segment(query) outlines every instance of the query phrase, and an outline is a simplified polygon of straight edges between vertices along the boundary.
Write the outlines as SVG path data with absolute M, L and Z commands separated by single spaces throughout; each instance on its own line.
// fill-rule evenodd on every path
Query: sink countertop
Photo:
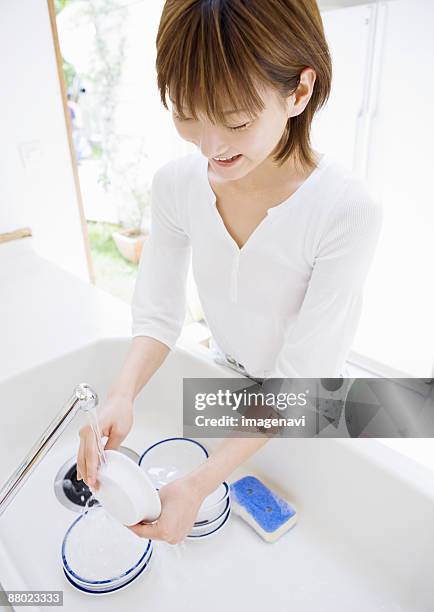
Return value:
M 61 356 L 104 337 L 131 336 L 131 318 L 129 305 L 91 284 L 86 282 L 36 254 L 32 245 L 32 237 L 0 244 L 0 299 L 1 307 L 0 328 L 1 345 L 0 360 L 0 380 L 6 379 L 20 372 Z

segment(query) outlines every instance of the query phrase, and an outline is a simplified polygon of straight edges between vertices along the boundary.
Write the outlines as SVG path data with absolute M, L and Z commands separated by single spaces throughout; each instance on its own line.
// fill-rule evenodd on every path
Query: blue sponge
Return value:
M 294 526 L 297 520 L 297 510 L 285 500 L 269 488 L 257 478 L 253 476 L 245 476 L 230 485 L 233 510 L 257 531 L 262 538 L 269 542 L 273 542 L 289 529 Z

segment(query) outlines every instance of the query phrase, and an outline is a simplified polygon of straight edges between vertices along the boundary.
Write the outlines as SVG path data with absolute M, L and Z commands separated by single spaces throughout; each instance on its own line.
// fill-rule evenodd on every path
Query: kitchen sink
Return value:
M 77 507 L 60 502 L 53 483 L 73 468 L 84 415 L 79 413 L 17 494 L 0 519 L 0 582 L 6 590 L 62 590 L 64 612 L 126 609 L 130 612 L 154 611 L 205 612 L 241 608 L 255 612 L 265 610 L 308 612 L 425 612 L 434 611 L 434 519 L 434 473 L 374 439 L 273 439 L 232 475 L 230 481 L 246 474 L 256 474 L 289 499 L 298 509 L 298 524 L 274 544 L 266 543 L 234 513 L 223 532 L 205 541 L 187 541 L 175 546 L 155 541 L 155 555 L 149 570 L 125 590 L 101 597 L 86 595 L 74 589 L 64 578 L 60 554 L 61 543 L 68 526 L 77 518 Z M 70 354 L 1 382 L 0 479 L 4 482 L 80 381 L 90 384 L 102 402 L 127 353 L 130 338 L 101 339 Z M 235 377 L 233 373 L 212 362 L 211 358 L 181 348 L 174 350 L 135 401 L 135 425 L 123 444 L 138 454 L 158 439 L 182 435 L 182 377 Z M 200 439 L 211 453 L 219 439 Z

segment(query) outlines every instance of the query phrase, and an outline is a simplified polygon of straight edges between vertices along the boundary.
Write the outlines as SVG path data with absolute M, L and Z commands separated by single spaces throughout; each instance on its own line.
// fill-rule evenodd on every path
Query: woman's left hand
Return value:
M 201 504 L 206 496 L 206 493 L 203 493 L 195 480 L 188 475 L 172 482 L 162 487 L 159 492 L 162 508 L 160 516 L 154 524 L 142 525 L 141 523 L 128 527 L 138 536 L 155 540 L 163 540 L 171 544 L 176 544 L 183 540 L 187 534 L 189 534 L 197 516 Z

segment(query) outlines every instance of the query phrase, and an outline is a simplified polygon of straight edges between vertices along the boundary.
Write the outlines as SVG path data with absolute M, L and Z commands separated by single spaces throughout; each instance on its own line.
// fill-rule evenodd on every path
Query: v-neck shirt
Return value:
M 152 336 L 173 350 L 184 323 L 186 311 L 186 281 L 190 261 L 205 319 L 213 336 L 214 346 L 224 355 L 243 365 L 249 375 L 260 378 L 277 377 L 336 377 L 341 375 L 359 322 L 363 299 L 363 287 L 376 249 L 383 218 L 383 208 L 370 195 L 363 181 L 326 153 L 317 166 L 296 191 L 281 203 L 270 208 L 241 248 L 229 233 L 216 206 L 216 197 L 208 178 L 208 160 L 198 151 L 164 164 L 155 174 L 152 183 L 151 231 L 142 251 L 132 303 L 132 336 Z

